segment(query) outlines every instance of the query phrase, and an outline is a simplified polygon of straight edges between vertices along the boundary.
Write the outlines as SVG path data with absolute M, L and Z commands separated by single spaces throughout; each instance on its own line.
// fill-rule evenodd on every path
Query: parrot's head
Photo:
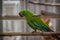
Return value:
M 19 12 L 19 16 L 22 17 L 26 16 L 28 14 L 28 10 L 23 10 Z
M 21 17 L 25 17 L 23 16 L 28 17 L 29 17 L 33 15 L 33 13 L 27 10 L 23 10 L 19 12 L 19 16 Z
M 23 12 L 22 10 L 20 13 L 19 11 L 19 16 L 22 17 L 24 17 Z

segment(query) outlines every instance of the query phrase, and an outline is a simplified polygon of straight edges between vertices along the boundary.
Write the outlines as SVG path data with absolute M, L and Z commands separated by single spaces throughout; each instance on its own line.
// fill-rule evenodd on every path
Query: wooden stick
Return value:
M 21 20 L 19 19 L 23 20 L 26 18 L 22 18 L 18 16 L 0 16 L 0 20 Z
M 54 32 L 42 32 L 44 33 L 40 32 L 33 32 L 35 33 L 29 32 L 11 32 L 7 33 L 0 33 L 0 36 L 47 36 L 56 35 L 60 35 L 60 32 L 56 32 L 58 33 Z
M 49 12 L 42 10 L 41 13 L 44 17 L 53 18 L 60 18 L 60 14 L 56 13 Z
M 25 20 L 24 16 L 23 18 L 22 18 L 18 16 L 0 16 L 0 20 Z M 46 17 L 51 18 L 60 18 L 60 16 L 58 15 L 52 15 L 54 14 L 50 15 L 46 15 L 46 13 L 43 14 L 45 15 L 41 14 L 44 16 L 36 15 L 42 17 L 42 18 Z
M 50 6 L 60 6 L 60 3 L 42 3 L 35 1 L 30 1 L 28 2 L 34 4 L 39 5 Z

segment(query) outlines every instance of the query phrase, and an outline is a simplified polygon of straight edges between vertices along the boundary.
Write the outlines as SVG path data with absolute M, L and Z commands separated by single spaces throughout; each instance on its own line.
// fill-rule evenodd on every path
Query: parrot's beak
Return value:
M 21 17 L 25 16 L 21 13 L 19 13 L 19 16 Z

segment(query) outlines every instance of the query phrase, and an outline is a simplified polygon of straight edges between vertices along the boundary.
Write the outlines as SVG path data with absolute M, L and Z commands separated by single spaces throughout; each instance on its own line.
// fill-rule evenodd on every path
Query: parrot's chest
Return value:
M 32 28 L 35 29 L 42 30 L 42 28 L 38 28 L 40 27 L 36 26 L 37 24 L 33 21 L 35 20 L 31 20 L 31 19 L 27 21 L 28 25 Z M 36 24 L 36 25 L 35 26 L 35 24 Z
M 38 28 L 33 24 L 33 23 L 31 19 L 27 21 L 27 23 L 31 28 L 36 29 Z

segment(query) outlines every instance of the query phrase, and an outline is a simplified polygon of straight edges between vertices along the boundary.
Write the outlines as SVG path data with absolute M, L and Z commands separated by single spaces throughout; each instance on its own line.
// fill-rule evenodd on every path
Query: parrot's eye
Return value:
M 21 13 L 18 14 L 22 17 L 25 16 Z

